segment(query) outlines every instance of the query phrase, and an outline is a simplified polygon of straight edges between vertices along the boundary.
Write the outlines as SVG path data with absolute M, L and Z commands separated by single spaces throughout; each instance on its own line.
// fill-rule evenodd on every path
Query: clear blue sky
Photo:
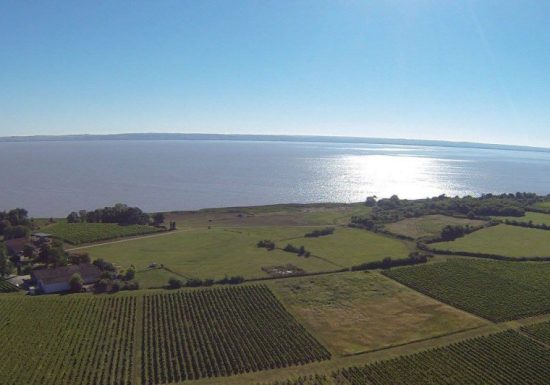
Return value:
M 10 1 L 0 0 L 0 135 L 148 132 L 187 132 L 338 135 L 458 140 L 550 146 L 550 1 L 465 0 L 307 1 L 166 1 Z

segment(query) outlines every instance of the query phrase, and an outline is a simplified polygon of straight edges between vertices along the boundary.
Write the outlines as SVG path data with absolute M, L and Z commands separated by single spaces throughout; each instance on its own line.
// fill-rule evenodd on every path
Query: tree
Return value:
M 133 268 L 129 268 L 126 272 L 124 278 L 126 281 L 130 281 L 134 279 L 135 277 L 135 270 Z
M 159 212 L 159 213 L 154 214 L 152 218 L 153 218 L 153 222 L 155 225 L 159 225 L 163 223 L 165 219 L 165 218 L 164 214 Z
M 30 230 L 28 227 L 21 225 L 16 225 L 14 226 L 10 226 L 4 229 L 4 239 L 6 240 L 18 238 L 28 238 L 30 235 Z
M 23 255 L 28 258 L 32 258 L 33 257 L 35 248 L 30 244 L 25 244 L 23 248 Z
M 366 206 L 371 207 L 377 206 L 376 205 L 376 197 L 374 196 L 370 196 L 368 197 L 367 197 L 365 202 Z
M 67 217 L 67 222 L 70 223 L 76 223 L 80 222 L 80 218 L 78 213 L 73 211 Z
M 8 275 L 12 272 L 13 268 L 13 266 L 8 257 L 4 247 L 3 243 L 0 243 L 0 277 L 3 276 Z
M 81 292 L 83 287 L 83 282 L 82 278 L 79 273 L 75 273 L 71 278 L 69 283 L 70 289 L 73 292 Z
M 168 287 L 171 289 L 177 289 L 182 287 L 183 286 L 183 282 L 181 280 L 174 277 L 171 277 L 168 282 Z

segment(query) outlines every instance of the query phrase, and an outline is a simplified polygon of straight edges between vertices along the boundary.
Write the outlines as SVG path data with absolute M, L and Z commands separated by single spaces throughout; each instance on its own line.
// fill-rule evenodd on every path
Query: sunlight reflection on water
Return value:
M 456 195 L 525 191 L 546 194 L 550 192 L 550 153 L 435 147 L 361 144 L 193 141 L 126 141 L 122 142 L 54 142 L 0 143 L 0 210 L 24 206 L 35 216 L 64 216 L 72 210 L 93 209 L 122 201 L 149 211 L 158 211 L 297 202 L 362 202 L 368 194 L 386 197 L 396 194 L 403 198 L 421 198 L 443 194 Z

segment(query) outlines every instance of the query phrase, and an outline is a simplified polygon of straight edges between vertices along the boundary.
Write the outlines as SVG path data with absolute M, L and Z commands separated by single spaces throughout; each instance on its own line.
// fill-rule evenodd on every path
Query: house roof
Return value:
M 8 240 L 4 241 L 4 243 L 8 251 L 14 254 L 17 254 L 23 251 L 24 247 L 28 244 L 34 247 L 30 241 L 28 239 L 24 238 L 15 238 Z
M 32 233 L 32 237 L 33 236 L 40 238 L 47 238 L 52 236 L 51 234 L 40 232 L 34 232 L 36 233 Z
M 37 281 L 42 281 L 43 284 L 49 284 L 65 282 L 69 282 L 73 275 L 78 272 L 85 283 L 90 283 L 99 280 L 101 272 L 95 265 L 87 263 L 89 264 L 71 265 L 55 268 L 34 270 L 32 274 Z

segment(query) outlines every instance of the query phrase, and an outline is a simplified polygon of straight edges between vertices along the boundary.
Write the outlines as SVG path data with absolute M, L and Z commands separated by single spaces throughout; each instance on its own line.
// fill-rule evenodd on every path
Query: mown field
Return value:
M 103 296 L 82 295 L 27 297 L 4 294 L 0 299 L 0 340 L 2 344 L 2 359 L 0 363 L 0 385 L 100 385 L 163 384 L 202 378 L 208 378 L 299 365 L 330 358 L 330 353 L 289 314 L 266 286 L 257 285 L 216 289 L 206 289 L 153 293 L 142 292 Z
M 477 231 L 462 238 L 449 242 L 442 242 L 429 245 L 435 248 L 443 250 L 473 252 L 500 255 L 510 257 L 545 257 L 550 256 L 550 231 L 535 229 L 524 228 L 516 226 L 504 225 L 499 225 Z
M 384 274 L 420 292 L 459 308 L 493 321 L 503 321 L 545 313 L 550 311 L 550 279 L 550 263 L 489 261 L 457 258 L 451 258 L 446 262 L 387 270 Z
M 311 336 L 282 306 L 265 286 L 253 286 L 239 288 L 202 290 L 185 293 L 163 294 L 144 297 L 144 354 L 142 358 L 142 384 L 162 384 L 209 377 L 226 376 L 259 370 L 280 368 L 292 365 L 301 365 L 311 362 L 330 358 L 330 353 Z
M 131 236 L 155 233 L 163 230 L 152 226 L 142 225 L 133 225 L 123 226 L 112 223 L 76 223 L 58 222 L 45 227 L 41 230 L 61 239 L 68 243 L 76 245 L 84 243 L 90 243 L 99 241 Z
M 486 323 L 477 318 L 419 294 L 377 273 L 354 272 L 312 277 L 300 277 L 269 282 L 269 286 L 288 309 L 326 346 L 335 354 L 343 355 L 366 351 L 370 351 L 476 327 Z
M 1 278 L 0 279 L 0 293 L 5 293 L 14 292 L 18 291 L 18 288 L 7 281 Z
M 463 225 L 478 226 L 484 224 L 484 221 L 465 219 L 467 218 L 458 218 L 442 215 L 428 215 L 420 217 L 403 219 L 403 220 L 385 225 L 385 229 L 392 233 L 407 236 L 413 238 L 418 238 L 430 236 L 435 236 L 439 235 L 444 227 L 448 225 Z
M 323 227 L 264 227 L 222 228 L 181 230 L 163 236 L 133 240 L 129 242 L 109 244 L 85 248 L 92 258 L 103 258 L 124 267 L 134 264 L 139 271 L 153 262 L 164 265 L 186 277 L 219 279 L 225 276 L 241 275 L 247 278 L 267 277 L 262 267 L 278 266 L 290 264 L 309 272 L 331 271 L 360 263 L 380 260 L 386 257 L 401 258 L 408 255 L 410 247 L 404 242 L 358 229 L 338 228 L 333 235 L 316 238 L 303 238 L 306 233 Z M 283 248 L 289 243 L 299 246 L 304 245 L 313 255 L 307 258 L 278 249 L 271 251 L 257 247 L 257 242 L 264 239 L 270 239 L 276 242 L 278 248 Z

